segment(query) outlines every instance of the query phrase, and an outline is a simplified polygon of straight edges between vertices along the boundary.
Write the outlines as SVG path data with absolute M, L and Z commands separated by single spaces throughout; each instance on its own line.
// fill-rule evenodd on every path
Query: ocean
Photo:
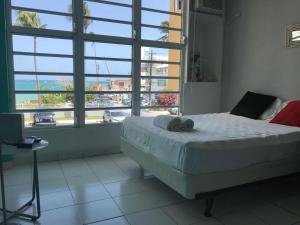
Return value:
M 64 84 L 62 81 L 46 80 L 40 80 L 40 87 L 42 91 L 65 91 L 66 89 Z M 32 91 L 36 90 L 36 84 L 35 80 L 15 80 L 15 90 L 18 91 Z M 38 98 L 36 94 L 18 94 L 16 97 L 16 104 L 20 104 L 29 100 L 37 100 Z M 95 83 L 96 82 L 90 81 L 86 81 L 86 88 L 88 89 L 92 87 Z M 103 85 L 107 85 L 109 83 L 106 81 L 101 81 L 99 82 Z

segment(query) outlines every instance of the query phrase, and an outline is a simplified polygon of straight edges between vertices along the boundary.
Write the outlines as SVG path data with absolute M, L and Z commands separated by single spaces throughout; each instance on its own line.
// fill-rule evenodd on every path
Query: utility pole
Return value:
M 149 77 L 150 77 L 149 80 L 149 106 L 152 106 L 151 96 L 152 86 L 152 80 L 153 66 L 153 62 L 152 64 L 154 54 L 153 51 L 153 50 L 151 47 L 149 54 L 150 58 L 150 62 Z
M 97 82 L 97 90 L 98 88 L 97 92 L 100 88 L 100 82 L 99 78 L 100 70 L 100 66 L 97 60 L 97 52 L 95 42 L 92 42 L 92 45 L 94 49 L 94 55 L 95 59 L 94 60 L 96 68 Z

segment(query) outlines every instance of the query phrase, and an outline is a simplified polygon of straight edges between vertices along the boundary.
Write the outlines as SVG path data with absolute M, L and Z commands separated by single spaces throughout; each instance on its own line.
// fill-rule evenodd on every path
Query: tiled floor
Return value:
M 154 177 L 141 178 L 138 164 L 122 154 L 108 156 L 96 157 L 39 164 L 42 212 L 42 217 L 34 224 L 41 225 L 80 225 L 84 224 L 103 225 L 221 225 L 300 225 L 300 177 L 293 177 L 274 182 L 267 183 L 222 194 L 217 198 L 213 211 L 214 218 L 205 218 L 203 215 L 204 201 L 187 201 Z M 8 205 L 12 210 L 19 206 L 31 196 L 31 170 L 29 166 L 25 165 L 5 171 L 7 198 Z M 25 225 L 33 224 L 28 221 L 15 221 Z M 34 212 L 34 209 L 28 209 L 27 212 Z

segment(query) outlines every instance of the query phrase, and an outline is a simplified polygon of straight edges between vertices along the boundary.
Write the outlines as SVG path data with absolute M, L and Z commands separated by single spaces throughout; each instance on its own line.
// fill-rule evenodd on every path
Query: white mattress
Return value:
M 124 120 L 121 136 L 130 143 L 149 154 L 151 154 L 168 165 L 188 174 L 195 174 L 208 173 L 233 170 L 246 167 L 255 164 L 279 160 L 296 156 L 300 156 L 300 128 L 293 127 L 274 124 L 259 120 L 254 120 L 225 113 L 210 114 L 187 116 L 195 121 L 195 131 L 188 133 L 183 132 L 179 133 L 166 131 L 153 125 L 153 118 L 132 117 Z

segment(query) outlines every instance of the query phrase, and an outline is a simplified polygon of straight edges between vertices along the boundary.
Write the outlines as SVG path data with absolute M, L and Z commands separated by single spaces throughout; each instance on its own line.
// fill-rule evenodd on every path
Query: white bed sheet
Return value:
M 188 116 L 186 117 L 193 119 L 195 123 L 194 132 L 185 132 L 179 133 L 166 131 L 153 125 L 153 118 L 131 117 L 124 120 L 121 135 L 125 139 L 133 145 L 146 152 L 153 155 L 168 165 L 188 174 L 195 174 L 207 173 L 231 170 L 242 168 L 255 164 L 266 162 L 279 160 L 300 155 L 300 128 L 293 127 L 274 124 L 259 120 L 254 120 L 225 113 L 220 113 L 216 114 L 208 114 Z

